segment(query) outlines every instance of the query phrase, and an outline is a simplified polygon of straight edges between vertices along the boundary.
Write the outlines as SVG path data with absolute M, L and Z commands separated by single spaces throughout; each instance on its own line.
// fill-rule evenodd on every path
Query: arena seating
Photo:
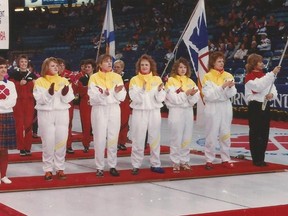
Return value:
M 51 56 L 59 57 L 65 59 L 68 65 L 73 72 L 79 70 L 79 64 L 82 59 L 90 58 L 95 59 L 97 50 L 92 42 L 93 37 L 98 36 L 102 29 L 102 22 L 105 10 L 90 15 L 78 16 L 63 16 L 59 14 L 45 13 L 39 14 L 39 11 L 27 13 L 27 10 L 23 12 L 12 13 L 13 17 L 12 23 L 13 27 L 12 34 L 12 47 L 9 52 L 13 54 L 21 52 L 29 54 L 31 60 L 35 65 L 36 70 L 40 71 L 40 65 L 45 58 Z M 182 5 L 178 6 L 182 13 L 177 13 L 173 10 L 169 11 L 168 5 L 174 5 L 169 1 L 156 1 L 147 6 L 143 3 L 139 5 L 139 0 L 131 1 L 133 9 L 123 13 L 119 7 L 119 2 L 112 2 L 115 29 L 116 47 L 117 53 L 121 53 L 126 64 L 126 69 L 132 76 L 134 73 L 136 60 L 142 53 L 147 53 L 153 56 L 157 62 L 159 73 L 162 73 L 164 67 L 166 62 L 164 58 L 167 51 L 163 44 L 151 50 L 148 49 L 148 39 L 152 37 L 159 43 L 163 43 L 159 30 L 159 26 L 163 27 L 164 23 L 158 25 L 153 22 L 157 19 L 163 22 L 164 18 L 171 18 L 173 22 L 168 24 L 164 36 L 168 35 L 175 46 L 185 26 L 188 21 L 197 1 L 184 0 Z M 237 12 L 241 11 L 245 14 L 245 2 L 238 7 L 232 6 L 231 1 L 225 0 L 221 0 L 219 4 L 212 0 L 206 0 L 206 14 L 207 18 L 209 39 L 216 41 L 224 31 L 231 30 L 232 26 L 227 25 L 227 29 L 219 28 L 218 22 L 220 16 L 226 17 L 233 9 Z M 272 50 L 264 53 L 263 55 L 269 69 L 278 64 L 280 56 L 285 44 L 285 40 L 274 35 L 271 39 Z M 278 7 L 267 8 L 266 19 L 267 21 L 270 15 L 274 15 L 276 20 L 288 23 L 288 7 Z M 245 60 L 232 60 L 226 60 L 225 68 L 234 75 L 237 70 L 242 72 L 245 67 Z M 127 51 L 123 50 L 129 41 L 131 44 L 135 40 L 138 44 L 138 51 Z M 177 54 L 189 58 L 184 46 L 182 46 L 182 50 L 178 50 Z M 137 39 L 133 38 L 139 29 L 139 25 L 142 28 Z M 260 23 L 261 13 L 255 9 L 255 13 L 258 17 Z M 283 60 L 283 69 L 288 65 L 286 59 Z M 102 52 L 104 49 L 105 44 L 102 44 Z M 141 23 L 137 26 L 136 22 Z

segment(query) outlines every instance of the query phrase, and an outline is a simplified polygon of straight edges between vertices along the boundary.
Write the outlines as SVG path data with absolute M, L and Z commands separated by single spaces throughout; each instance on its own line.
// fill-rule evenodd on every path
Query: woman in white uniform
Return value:
M 144 54 L 138 60 L 136 64 L 136 75 L 130 80 L 129 89 L 129 95 L 132 101 L 130 105 L 132 109 L 131 128 L 132 150 L 131 159 L 133 168 L 132 171 L 132 175 L 138 175 L 144 156 L 144 152 L 146 133 L 148 129 L 148 141 L 150 145 L 150 154 L 151 172 L 164 173 L 164 169 L 161 167 L 160 154 L 160 141 L 161 119 L 160 109 L 163 105 L 163 101 L 165 100 L 166 94 L 165 90 L 163 89 L 164 85 L 161 79 L 157 74 L 156 62 L 152 58 L 151 56 Z
M 235 85 L 233 76 L 229 73 L 224 71 L 224 56 L 222 52 L 213 52 L 209 58 L 209 62 L 208 66 L 209 72 L 205 74 L 203 79 L 202 86 L 203 84 L 202 92 L 204 97 L 205 109 L 204 107 L 205 135 L 205 153 L 206 163 L 205 168 L 209 170 L 213 169 L 213 162 L 215 159 L 216 153 L 215 147 L 219 142 L 220 148 L 220 154 L 223 166 L 227 168 L 233 168 L 234 164 L 230 160 L 230 152 L 231 140 L 230 135 L 232 120 L 233 113 L 232 112 L 232 103 L 230 100 L 237 92 Z
M 72 88 L 67 79 L 58 75 L 59 67 L 57 59 L 53 57 L 51 57 L 44 60 L 41 70 L 41 77 L 36 80 L 35 83 L 33 93 L 36 103 L 35 109 L 37 110 L 38 116 L 38 125 L 42 143 L 42 150 L 43 148 L 42 159 L 44 164 L 43 169 L 45 173 L 44 179 L 48 181 L 52 180 L 52 173 L 54 168 L 56 171 L 56 175 L 58 179 L 66 179 L 66 175 L 64 174 L 65 166 L 66 145 L 68 137 L 69 115 L 70 102 L 74 99 L 74 94 Z
M 99 57 L 98 67 L 99 65 L 99 71 L 92 75 L 89 80 L 88 87 L 88 94 L 92 108 L 91 117 L 91 121 L 93 133 L 93 139 L 95 152 L 96 174 L 97 177 L 103 177 L 105 164 L 104 165 L 105 148 L 107 145 L 107 155 L 108 165 L 110 168 L 109 172 L 111 176 L 118 176 L 120 175 L 116 168 L 117 162 L 117 145 L 121 122 L 120 120 L 121 112 L 119 103 L 124 100 L 127 94 L 123 83 L 122 76 L 112 71 L 112 56 L 106 54 Z
M 168 109 L 169 109 L 168 122 L 169 133 L 170 137 L 169 141 L 170 147 L 170 158 L 173 163 L 173 172 L 179 172 L 181 168 L 183 170 L 190 170 L 191 168 L 189 164 L 190 158 L 190 145 L 192 141 L 192 137 L 194 120 L 193 106 L 196 104 L 200 97 L 198 89 L 196 85 L 192 79 L 190 79 L 191 74 L 191 70 L 189 64 L 187 60 L 181 57 L 173 64 L 170 76 L 165 86 L 167 94 L 165 102 Z

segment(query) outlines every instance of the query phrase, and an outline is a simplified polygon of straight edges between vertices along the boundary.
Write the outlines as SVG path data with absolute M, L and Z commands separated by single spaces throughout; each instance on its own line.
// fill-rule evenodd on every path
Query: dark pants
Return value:
M 262 109 L 262 103 L 260 102 L 254 101 L 250 101 L 248 106 L 248 110 L 249 130 L 249 137 L 250 149 L 253 162 L 254 163 L 256 163 L 263 162 L 265 158 L 265 152 L 268 144 L 270 125 L 270 105 L 268 101 L 266 108 L 263 112 Z

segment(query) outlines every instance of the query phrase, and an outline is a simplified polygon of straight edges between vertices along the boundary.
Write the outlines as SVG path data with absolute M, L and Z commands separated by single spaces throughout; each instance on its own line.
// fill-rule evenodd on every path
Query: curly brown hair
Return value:
M 263 57 L 261 55 L 253 53 L 254 54 L 250 54 L 247 59 L 247 64 L 245 65 L 246 71 L 247 73 L 251 73 L 255 68 L 258 62 L 262 62 L 263 61 Z
M 140 65 L 142 60 L 147 60 L 150 64 L 150 69 L 152 72 L 153 76 L 157 76 L 158 75 L 157 72 L 157 66 L 155 61 L 150 55 L 144 54 L 137 60 L 137 61 L 135 65 L 136 70 L 136 74 L 138 74 L 140 71 Z
M 218 58 L 223 58 L 224 61 L 225 59 L 225 57 L 223 53 L 219 51 L 215 51 L 217 52 L 214 52 L 209 55 L 208 70 L 213 69 L 216 61 Z
M 171 71 L 169 75 L 171 77 L 176 77 L 174 76 L 178 75 L 178 68 L 180 64 L 181 63 L 187 67 L 187 71 L 185 75 L 186 76 L 189 78 L 190 78 L 192 71 L 191 73 L 191 68 L 189 64 L 188 60 L 182 57 L 179 58 L 179 59 L 175 61 L 172 67 Z

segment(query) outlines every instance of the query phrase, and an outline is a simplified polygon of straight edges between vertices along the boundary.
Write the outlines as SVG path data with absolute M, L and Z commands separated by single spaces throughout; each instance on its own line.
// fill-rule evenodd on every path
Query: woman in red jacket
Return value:
M 131 111 L 130 106 L 130 99 L 128 93 L 125 98 L 125 100 L 120 103 L 121 115 L 121 124 L 118 141 L 118 147 L 117 145 L 118 150 L 127 150 L 126 144 L 128 131 L 129 129 L 129 119 Z M 129 86 L 129 79 L 125 76 L 126 74 L 124 71 L 125 63 L 121 60 L 116 60 L 114 63 L 113 68 L 114 72 L 115 72 L 121 75 L 123 80 L 126 91 L 128 92 Z
M 20 151 L 20 156 L 24 156 L 31 155 L 32 137 L 32 128 L 33 124 L 34 112 L 35 101 L 32 93 L 33 91 L 34 83 L 37 78 L 37 76 L 28 69 L 28 57 L 25 55 L 21 55 L 16 59 L 17 66 L 14 71 L 10 74 L 9 79 L 15 84 L 16 90 L 18 95 L 16 104 L 13 109 L 14 111 L 14 115 L 16 126 L 16 135 L 17 147 Z
M 79 95 L 80 101 L 79 108 L 81 121 L 82 129 L 82 134 L 83 136 L 82 141 L 84 148 L 83 152 L 86 153 L 90 150 L 89 149 L 90 143 L 92 139 L 91 134 L 91 128 L 92 130 L 91 123 L 91 106 L 89 101 L 89 97 L 87 93 L 88 89 L 88 82 L 90 77 L 95 71 L 96 66 L 95 61 L 96 60 L 91 59 L 85 60 L 84 64 L 85 66 L 84 73 L 85 73 L 81 78 L 80 76 L 77 88 Z

